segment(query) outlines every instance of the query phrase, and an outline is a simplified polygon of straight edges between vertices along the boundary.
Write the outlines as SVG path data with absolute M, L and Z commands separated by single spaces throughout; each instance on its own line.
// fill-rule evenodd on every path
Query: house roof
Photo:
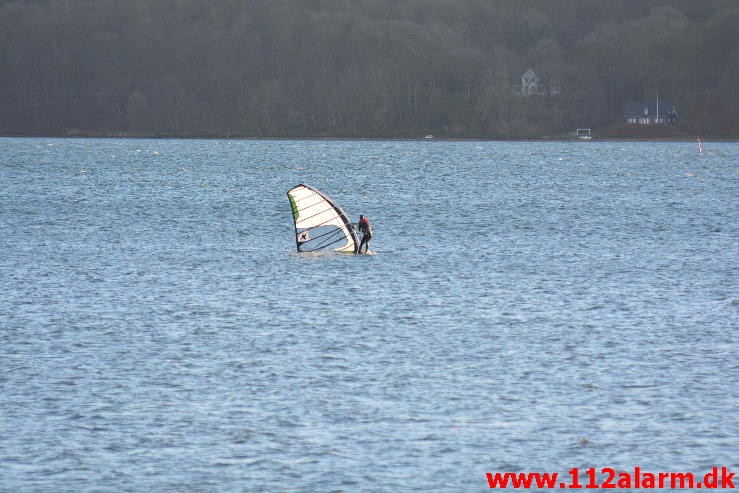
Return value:
M 644 108 L 648 107 L 648 114 L 645 116 L 652 117 L 657 117 L 657 101 L 652 101 L 650 102 L 630 102 L 627 107 L 624 113 L 624 117 L 640 117 L 644 116 Z M 673 103 L 668 101 L 659 101 L 659 111 L 660 115 L 666 115 L 672 111 L 677 115 L 677 110 Z
M 522 80 L 527 80 L 531 81 L 538 80 L 539 78 L 535 72 L 534 73 L 533 69 L 529 68 L 522 75 Z

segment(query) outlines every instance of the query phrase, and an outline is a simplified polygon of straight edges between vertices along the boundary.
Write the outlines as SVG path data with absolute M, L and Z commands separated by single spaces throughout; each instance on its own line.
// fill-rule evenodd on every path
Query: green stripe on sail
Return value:
M 292 195 L 288 195 L 292 207 L 294 220 L 297 222 L 299 215 L 298 209 L 295 200 Z

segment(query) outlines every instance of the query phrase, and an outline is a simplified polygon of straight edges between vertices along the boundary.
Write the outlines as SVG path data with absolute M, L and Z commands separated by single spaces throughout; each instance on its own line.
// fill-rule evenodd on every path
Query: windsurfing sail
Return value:
M 329 198 L 318 190 L 303 184 L 299 184 L 287 192 L 292 209 L 295 229 L 297 252 L 333 251 L 351 253 L 356 253 L 358 243 L 354 226 L 349 220 L 345 212 Z

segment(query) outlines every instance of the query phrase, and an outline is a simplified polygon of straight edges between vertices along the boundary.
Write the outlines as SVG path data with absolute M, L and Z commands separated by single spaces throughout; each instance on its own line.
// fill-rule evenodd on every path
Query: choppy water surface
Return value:
M 349 492 L 486 491 L 485 471 L 567 471 L 575 466 L 705 472 L 717 464 L 739 469 L 739 392 L 737 270 L 739 143 L 705 143 L 702 156 L 693 143 L 568 143 L 0 139 L 0 491 L 344 491 Z M 362 212 L 373 220 L 375 256 L 294 254 L 292 218 L 285 191 L 303 181 L 334 197 L 354 219 Z

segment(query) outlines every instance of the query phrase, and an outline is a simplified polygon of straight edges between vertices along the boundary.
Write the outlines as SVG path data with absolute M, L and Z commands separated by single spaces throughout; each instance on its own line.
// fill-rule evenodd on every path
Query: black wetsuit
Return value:
M 363 220 L 360 220 L 358 227 L 359 231 L 363 233 L 363 236 L 360 243 L 357 253 L 361 253 L 362 247 L 365 246 L 365 254 L 369 248 L 369 242 L 372 237 L 372 230 L 371 225 L 368 219 L 364 218 Z

